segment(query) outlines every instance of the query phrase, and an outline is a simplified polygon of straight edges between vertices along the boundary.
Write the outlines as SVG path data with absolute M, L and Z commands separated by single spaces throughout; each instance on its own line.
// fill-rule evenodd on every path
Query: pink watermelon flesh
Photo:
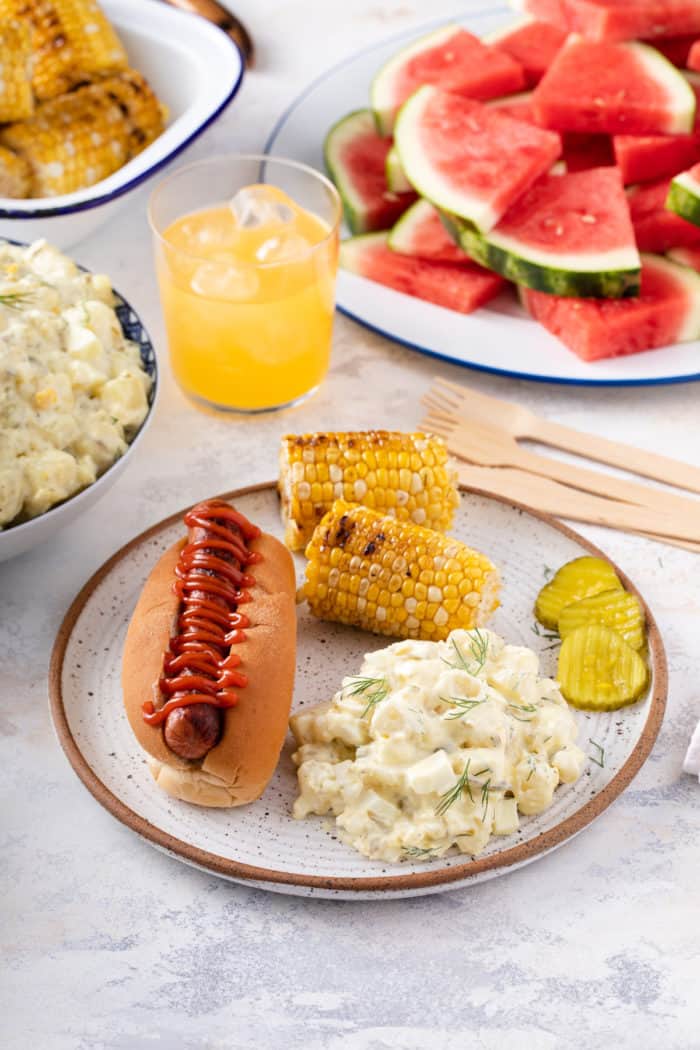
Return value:
M 471 196 L 478 197 L 489 203 L 494 212 L 501 216 L 536 179 L 553 165 L 560 155 L 561 143 L 558 135 L 504 115 L 501 110 L 436 90 L 426 108 L 419 131 L 422 148 L 442 180 Z
M 414 192 L 396 194 L 388 190 L 386 179 L 386 157 L 392 145 L 392 140 L 380 137 L 374 130 L 360 135 L 348 142 L 340 152 L 340 160 L 343 166 L 351 174 L 354 191 L 362 198 L 364 218 L 361 227 L 364 232 L 390 228 L 417 198 Z
M 357 270 L 362 276 L 400 292 L 464 314 L 469 314 L 495 297 L 505 284 L 502 278 L 475 264 L 469 265 L 430 261 L 411 257 L 394 252 L 379 238 L 368 238 L 369 243 L 363 249 Z
M 697 40 L 692 46 L 689 53 L 687 61 L 687 67 L 692 70 L 700 71 L 700 40 Z
M 507 53 L 522 66 L 527 86 L 535 86 L 541 79 L 568 36 L 565 30 L 546 22 L 533 21 L 516 27 L 507 35 L 495 41 L 492 46 Z
M 639 251 L 664 253 L 674 248 L 700 245 L 700 229 L 664 207 L 669 192 L 670 180 L 664 179 L 656 182 L 639 186 L 630 191 L 628 198 L 631 218 Z
M 571 32 L 577 32 L 592 40 L 622 41 L 626 40 L 664 38 L 700 32 L 700 7 L 696 0 L 524 0 L 523 9 L 534 17 L 549 21 Z
M 698 104 L 694 130 L 691 134 L 642 136 L 634 135 L 615 135 L 612 140 L 616 163 L 620 169 L 625 185 L 643 182 L 648 182 L 678 174 L 700 160 L 700 84 L 691 83 Z
M 521 66 L 509 55 L 485 44 L 476 36 L 465 30 L 459 30 L 445 42 L 430 50 L 421 52 L 407 62 L 398 73 L 394 81 L 395 106 L 397 111 L 403 102 L 423 84 L 433 84 L 454 94 L 480 100 L 485 100 L 520 91 L 525 85 L 525 77 Z
M 518 119 L 535 126 L 539 126 L 535 118 L 532 102 L 532 92 L 526 92 L 520 94 L 491 101 L 488 105 L 489 108 L 496 109 L 501 113 L 514 119 Z
M 420 221 L 412 223 L 410 236 L 402 237 L 401 254 L 433 261 L 448 262 L 466 265 L 472 268 L 476 265 L 454 241 L 447 232 L 436 209 L 427 202 L 423 202 L 426 206 L 423 210 L 424 216 Z
M 609 136 L 572 133 L 566 133 L 563 137 L 563 158 L 568 172 L 576 172 L 594 168 L 615 166 L 615 158 L 612 146 L 612 142 Z
M 600 134 L 634 134 L 665 133 L 669 127 L 669 100 L 667 94 L 648 74 L 632 49 L 622 44 L 573 39 L 561 50 L 533 94 L 534 115 L 539 124 L 554 130 Z
M 530 315 L 585 361 L 621 356 L 669 345 L 677 342 L 688 313 L 688 290 L 652 260 L 645 259 L 642 271 L 640 296 L 636 298 L 610 300 L 562 298 L 526 289 L 521 290 L 522 300 Z
M 674 65 L 681 69 L 690 68 L 688 61 L 693 44 L 697 41 L 697 32 L 686 35 L 666 38 L 655 38 L 642 41 L 654 47 Z

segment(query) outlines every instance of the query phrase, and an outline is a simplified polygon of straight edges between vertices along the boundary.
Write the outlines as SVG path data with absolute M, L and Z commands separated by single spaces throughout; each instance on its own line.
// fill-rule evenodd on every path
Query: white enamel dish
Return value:
M 652 617 L 648 617 L 652 684 L 645 700 L 613 715 L 576 712 L 580 727 L 579 743 L 592 757 L 578 783 L 557 789 L 552 807 L 538 817 L 524 817 L 516 835 L 493 839 L 478 859 L 457 855 L 421 863 L 413 861 L 392 865 L 368 860 L 336 839 L 331 819 L 292 820 L 291 807 L 297 791 L 289 737 L 277 770 L 260 801 L 235 810 L 206 810 L 174 800 L 156 788 L 123 711 L 120 686 L 120 662 L 126 627 L 146 577 L 162 551 L 184 533 L 180 514 L 146 531 L 121 550 L 85 585 L 68 612 L 56 640 L 50 671 L 51 711 L 58 737 L 75 771 L 97 800 L 111 813 L 148 842 L 179 859 L 227 879 L 282 893 L 338 898 L 384 898 L 408 896 L 465 886 L 500 875 L 538 858 L 572 838 L 600 815 L 630 782 L 650 752 L 662 721 L 667 687 L 664 649 Z M 504 572 L 503 602 L 491 625 L 511 642 L 528 645 L 541 652 L 542 673 L 553 675 L 557 662 L 549 640 L 535 633 L 531 604 L 545 577 L 545 562 L 554 567 L 595 549 L 575 533 L 558 523 L 482 494 L 466 493 L 456 520 L 455 535 L 488 552 Z M 389 643 L 364 632 L 316 621 L 300 607 L 295 708 L 328 699 L 346 675 L 358 670 L 363 653 Z M 227 495 L 242 512 L 266 531 L 281 535 L 275 486 L 265 485 Z M 298 576 L 303 575 L 303 557 L 297 556 Z
M 588 364 L 578 358 L 538 324 L 527 318 L 510 291 L 468 317 L 405 295 L 341 270 L 337 286 L 337 305 L 342 312 L 376 332 L 421 352 L 484 371 L 526 379 L 582 385 L 637 385 L 669 383 L 700 379 L 700 341 Z M 346 113 L 368 106 L 371 80 L 379 68 L 409 41 L 445 23 L 441 20 L 392 38 L 347 59 L 318 78 L 291 105 L 278 122 L 268 140 L 265 151 L 323 169 L 323 142 L 328 129 Z M 471 13 L 467 17 L 454 19 L 479 36 L 516 19 L 513 11 L 502 5 Z
M 94 186 L 59 197 L 28 200 L 0 199 L 0 236 L 27 241 L 42 237 L 59 247 L 67 247 L 90 235 L 124 204 L 132 190 L 149 180 L 171 162 L 217 118 L 236 95 L 243 77 L 243 61 L 237 47 L 227 35 L 204 19 L 151 0 L 103 0 L 102 7 L 125 44 L 131 65 L 143 73 L 170 113 L 166 129 L 156 140 L 126 165 Z

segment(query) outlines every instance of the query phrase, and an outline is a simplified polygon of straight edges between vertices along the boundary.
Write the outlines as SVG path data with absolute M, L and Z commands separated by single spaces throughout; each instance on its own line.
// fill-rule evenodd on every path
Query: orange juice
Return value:
M 293 402 L 319 385 L 328 368 L 331 341 L 338 235 L 319 217 L 298 205 L 281 191 L 267 185 L 247 187 L 230 205 L 223 203 L 184 215 L 166 228 L 156 252 L 159 282 L 173 370 L 184 391 L 213 405 L 244 410 L 262 409 Z

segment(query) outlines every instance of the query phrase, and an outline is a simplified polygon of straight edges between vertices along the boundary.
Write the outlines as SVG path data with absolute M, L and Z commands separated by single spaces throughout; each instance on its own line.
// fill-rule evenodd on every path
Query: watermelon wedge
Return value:
M 626 185 L 657 180 L 675 175 L 700 161 L 700 75 L 686 72 L 685 76 L 696 96 L 696 114 L 694 130 L 689 134 L 677 135 L 654 135 L 647 136 L 617 135 L 613 137 L 613 147 L 616 161 Z
M 534 116 L 543 126 L 560 131 L 619 134 L 671 134 L 688 133 L 693 130 L 696 106 L 695 95 L 685 77 L 654 48 L 637 42 L 625 43 L 593 42 L 573 35 L 558 53 L 533 95 Z
M 377 133 L 372 114 L 369 110 L 358 110 L 341 119 L 329 131 L 324 144 L 324 151 L 326 167 L 342 198 L 347 225 L 354 234 L 390 227 L 416 198 L 415 192 L 395 193 L 387 187 L 385 169 L 391 141 L 380 137 Z
M 533 95 L 532 91 L 528 91 L 485 102 L 486 108 L 496 109 L 503 114 L 539 127 L 535 118 L 532 99 Z
M 688 247 L 674 249 L 668 252 L 668 258 L 679 264 L 691 268 L 700 274 L 700 247 L 697 248 Z
M 402 107 L 395 129 L 395 141 L 404 170 L 410 182 L 420 194 L 442 209 L 454 213 L 484 231 L 492 228 L 515 200 L 558 159 L 561 142 L 556 134 L 511 118 L 478 102 L 447 93 L 431 86 L 423 86 Z
M 639 251 L 664 253 L 673 248 L 693 246 L 700 244 L 700 229 L 666 207 L 666 203 L 671 189 L 671 181 L 666 179 L 629 188 L 628 197 L 631 218 Z
M 521 301 L 530 314 L 583 360 L 590 361 L 635 353 L 700 338 L 700 275 L 685 267 L 655 255 L 644 255 L 640 294 L 639 298 L 610 301 L 561 298 L 525 289 L 521 290 Z
M 666 207 L 679 216 L 696 227 L 700 227 L 700 162 L 687 171 L 676 176 L 671 182 L 669 191 L 666 201 Z
M 533 16 L 553 23 L 571 32 L 577 32 L 592 40 L 621 41 L 645 38 L 669 37 L 700 32 L 700 8 L 695 0 L 516 0 L 513 6 Z
M 640 263 L 621 179 L 616 168 L 609 167 L 562 175 L 547 174 L 522 195 L 497 226 L 486 235 L 480 234 L 463 223 L 453 219 L 461 245 L 473 259 L 521 285 L 560 296 L 621 297 L 636 295 L 639 289 Z
M 385 170 L 385 174 L 387 186 L 390 191 L 396 193 L 408 193 L 413 192 L 403 169 L 397 149 L 392 145 L 386 157 Z
M 507 53 L 521 65 L 527 86 L 533 87 L 540 81 L 557 53 L 565 42 L 567 35 L 567 31 L 550 23 L 537 21 L 526 16 L 514 23 L 491 33 L 484 38 L 485 42 Z
M 700 40 L 697 40 L 690 49 L 687 61 L 687 68 L 697 71 L 700 71 Z
M 476 265 L 457 264 L 412 258 L 394 251 L 387 245 L 387 233 L 375 233 L 343 241 L 340 250 L 340 267 L 400 292 L 464 314 L 472 312 L 498 294 L 504 283 L 500 277 Z
M 380 132 L 384 135 L 391 135 L 399 108 L 421 85 L 432 84 L 457 95 L 483 100 L 520 91 L 525 85 L 525 77 L 521 65 L 504 52 L 488 46 L 475 36 L 459 26 L 451 24 L 419 39 L 393 57 L 374 78 L 371 89 L 371 102 Z
M 427 200 L 418 200 L 402 216 L 390 232 L 388 242 L 390 248 L 405 255 L 436 261 L 466 264 L 473 267 L 474 263 L 454 241 L 441 220 L 439 212 Z

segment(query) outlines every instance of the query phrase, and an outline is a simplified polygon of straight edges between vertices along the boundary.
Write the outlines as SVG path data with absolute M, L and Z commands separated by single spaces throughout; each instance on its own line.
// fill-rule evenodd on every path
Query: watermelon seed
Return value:
M 581 221 L 588 224 L 595 224 L 597 220 L 595 216 L 588 214 L 582 214 L 581 217 Z

